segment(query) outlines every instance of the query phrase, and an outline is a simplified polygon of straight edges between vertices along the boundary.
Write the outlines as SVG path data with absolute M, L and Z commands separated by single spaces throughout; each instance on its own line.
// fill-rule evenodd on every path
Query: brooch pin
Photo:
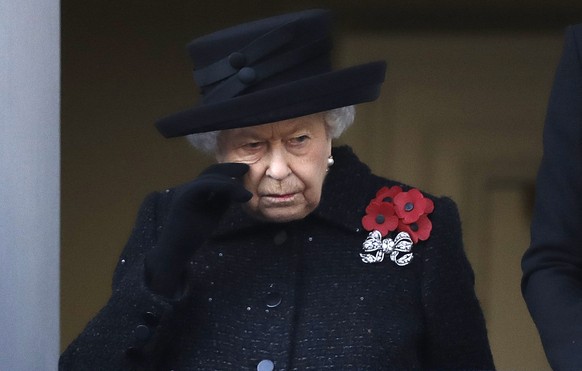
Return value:
M 405 266 L 413 260 L 412 245 L 420 240 L 423 241 L 428 239 L 433 226 L 428 216 L 434 209 L 434 203 L 423 195 L 418 189 L 411 189 L 405 193 L 399 185 L 392 187 L 382 187 L 366 208 L 366 214 L 362 219 L 362 224 L 365 229 L 370 232 L 363 244 L 363 253 L 359 254 L 364 263 L 378 263 L 383 261 L 385 255 L 389 254 L 391 260 L 399 266 Z M 395 238 L 382 238 L 393 232 L 398 232 Z
M 413 254 L 410 252 L 413 244 L 409 235 L 405 232 L 400 232 L 393 241 L 391 238 L 383 239 L 380 232 L 374 229 L 368 236 L 363 245 L 364 253 L 360 253 L 363 263 L 378 263 L 383 261 L 385 254 L 390 254 L 390 259 L 398 265 L 401 266 L 407 265 L 413 258 Z

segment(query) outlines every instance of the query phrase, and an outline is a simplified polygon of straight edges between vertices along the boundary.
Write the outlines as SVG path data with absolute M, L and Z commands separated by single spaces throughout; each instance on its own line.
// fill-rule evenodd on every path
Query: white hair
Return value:
M 351 105 L 334 109 L 328 111 L 324 113 L 324 118 L 327 128 L 328 135 L 333 139 L 339 138 L 350 125 L 354 122 L 355 116 L 355 107 Z
M 218 135 L 221 131 L 213 131 L 209 132 L 191 134 L 186 136 L 187 139 L 193 147 L 207 154 L 214 155 L 216 151 L 217 147 L 217 141 Z
M 329 110 L 324 113 L 324 119 L 327 129 L 328 135 L 333 139 L 339 138 L 348 127 L 354 122 L 355 116 L 355 107 L 352 105 Z M 220 131 L 213 131 L 209 132 L 192 134 L 186 136 L 187 139 L 193 147 L 207 154 L 214 155 L 217 149 L 217 139 Z

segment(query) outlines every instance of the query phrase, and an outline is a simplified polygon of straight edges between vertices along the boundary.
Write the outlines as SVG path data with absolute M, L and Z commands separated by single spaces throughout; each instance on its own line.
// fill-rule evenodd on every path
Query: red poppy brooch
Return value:
M 362 224 L 365 229 L 370 232 L 363 245 L 363 251 L 360 255 L 363 263 L 373 263 L 382 262 L 385 255 L 389 255 L 390 259 L 399 266 L 407 265 L 413 259 L 412 247 L 414 243 L 428 239 L 433 226 L 428 216 L 434 209 L 434 202 L 426 197 L 417 189 L 412 189 L 404 192 L 400 186 L 392 187 L 382 187 L 366 208 L 366 214 L 362 219 Z M 389 235 L 397 235 L 393 238 L 383 238 Z

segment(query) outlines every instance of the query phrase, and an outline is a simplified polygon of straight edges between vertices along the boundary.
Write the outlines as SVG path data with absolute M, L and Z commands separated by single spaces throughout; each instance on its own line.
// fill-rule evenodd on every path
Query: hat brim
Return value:
M 157 121 L 156 126 L 160 133 L 167 138 L 183 136 L 190 134 L 245 127 L 275 122 L 311 114 L 345 106 L 372 101 L 379 97 L 381 85 L 384 80 L 386 65 L 385 61 L 378 61 L 326 73 L 236 97 L 224 101 L 207 104 L 200 104 L 194 107 L 172 114 Z

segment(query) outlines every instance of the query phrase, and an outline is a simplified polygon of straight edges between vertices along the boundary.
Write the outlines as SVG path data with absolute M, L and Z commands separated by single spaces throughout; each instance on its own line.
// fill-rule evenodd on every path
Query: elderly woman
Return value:
M 493 369 L 483 316 L 473 289 L 473 273 L 463 251 L 458 213 L 453 202 L 374 175 L 347 147 L 333 148 L 331 143 L 354 121 L 354 104 L 375 100 L 384 77 L 385 63 L 376 62 L 335 71 L 330 69 L 329 13 L 321 9 L 279 16 L 237 26 L 195 40 L 188 46 L 196 68 L 193 74 L 204 98 L 197 106 L 162 119 L 156 125 L 165 137 L 187 136 L 196 147 L 214 154 L 218 162 L 188 184 L 147 197 L 139 213 L 137 223 L 116 267 L 110 301 L 61 356 L 60 369 L 98 369 L 259 369 L 429 369 L 434 368 Z

